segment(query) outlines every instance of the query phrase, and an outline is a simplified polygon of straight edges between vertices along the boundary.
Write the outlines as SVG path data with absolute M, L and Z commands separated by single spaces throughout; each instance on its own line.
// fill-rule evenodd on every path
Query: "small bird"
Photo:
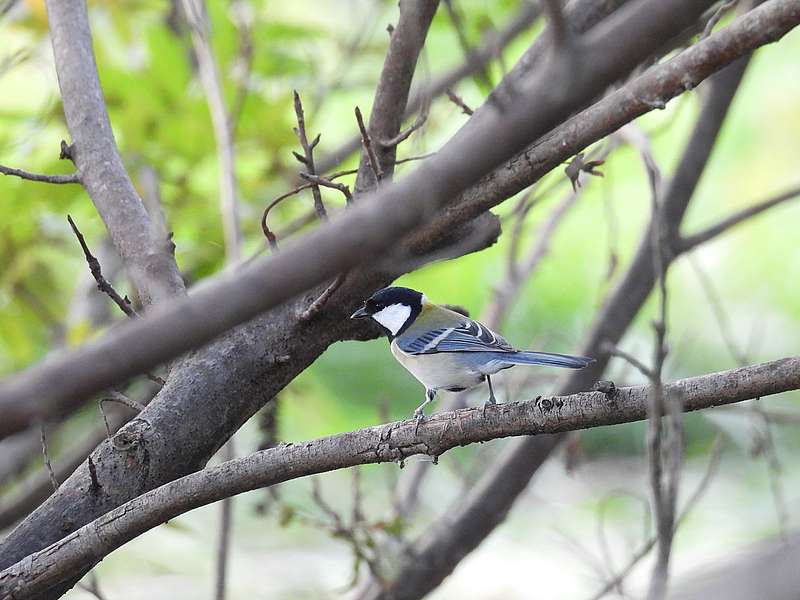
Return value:
M 425 401 L 415 410 L 414 415 L 418 421 L 424 419 L 424 407 L 432 401 L 439 390 L 462 391 L 476 386 L 485 380 L 489 389 L 487 404 L 497 404 L 490 377 L 498 372 L 519 365 L 539 365 L 581 369 L 595 360 L 579 356 L 517 350 L 502 337 L 485 326 L 461 314 L 430 302 L 423 293 L 406 287 L 387 287 L 376 292 L 352 315 L 351 319 L 372 317 L 388 336 L 391 352 L 400 364 L 426 387 Z

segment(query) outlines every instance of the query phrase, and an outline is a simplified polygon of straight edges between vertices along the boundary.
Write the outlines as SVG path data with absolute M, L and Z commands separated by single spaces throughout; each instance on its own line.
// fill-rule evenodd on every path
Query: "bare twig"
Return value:
M 210 38 L 210 25 L 204 0 L 182 0 L 185 13 L 191 28 L 191 33 L 200 79 L 204 89 L 210 113 L 217 150 L 219 169 L 220 208 L 225 239 L 226 262 L 233 264 L 239 260 L 241 252 L 241 237 L 235 167 L 235 152 L 231 119 L 226 108 L 218 64 L 214 55 Z
M 300 321 L 307 321 L 312 319 L 320 313 L 322 309 L 331 297 L 342 284 L 346 278 L 346 274 L 339 274 L 334 280 L 310 306 L 300 313 L 299 317 Z
M 295 158 L 305 166 L 306 172 L 301 172 L 300 176 L 306 175 L 315 176 L 317 175 L 313 154 L 314 149 L 320 140 L 321 134 L 319 134 L 309 143 L 306 130 L 304 111 L 301 100 L 297 91 L 293 91 L 294 107 L 298 125 L 294 131 L 297 136 L 303 150 L 303 156 L 293 152 Z M 316 182 L 312 182 L 311 188 L 314 202 L 314 208 L 320 220 L 325 221 L 329 218 L 323 203 L 319 186 Z
M 450 89 L 447 89 L 445 92 L 449 100 L 454 104 L 460 108 L 465 115 L 470 116 L 474 114 L 474 110 L 467 106 L 461 97 L 454 92 Z
M 81 182 L 78 173 L 66 174 L 56 174 L 52 175 L 46 174 L 38 174 L 15 168 L 0 165 L 0 174 L 8 176 L 14 176 L 31 181 L 55 184 L 68 184 Z
M 650 380 L 654 379 L 655 375 L 654 371 L 630 353 L 624 351 L 608 341 L 605 341 L 602 346 L 602 351 L 612 356 L 620 358 L 624 360 L 634 367 Z
M 104 409 L 104 403 L 109 402 L 117 403 L 125 406 L 133 410 L 137 414 L 146 408 L 144 405 L 128 397 L 124 394 L 113 389 L 112 391 L 108 392 L 108 396 L 100 399 L 98 405 L 105 424 L 107 435 L 110 438 L 113 432 Z
M 241 117 L 250 89 L 250 80 L 254 53 L 252 23 L 249 6 L 245 5 L 241 0 L 237 0 L 231 4 L 231 13 L 236 25 L 238 33 L 238 47 L 236 57 L 235 67 L 238 72 L 238 83 L 229 113 L 229 127 L 232 139 L 236 139 Z
M 414 123 L 405 130 L 401 131 L 397 136 L 388 140 L 380 141 L 380 143 L 384 148 L 396 146 L 409 138 L 412 134 L 423 126 L 427 120 L 428 116 L 428 106 L 423 106 Z M 396 160 L 394 164 L 399 164 Z
M 716 10 L 706 24 L 702 33 L 700 36 L 700 40 L 704 39 L 710 36 L 715 26 L 728 10 L 737 4 L 738 0 L 726 0 Z
M 103 277 L 101 267 L 98 260 L 93 256 L 88 247 L 83 236 L 70 215 L 68 215 L 67 219 L 74 233 L 77 238 L 85 256 L 87 263 L 100 291 L 108 295 L 121 310 L 129 317 L 134 318 L 138 316 L 129 299 L 121 297 L 107 280 Z
M 40 434 L 41 448 L 44 465 L 47 471 L 53 490 L 54 491 L 58 489 L 59 483 L 57 480 L 50 460 L 46 435 L 45 425 L 43 422 L 40 426 Z
M 224 600 L 226 596 L 226 588 L 229 550 L 230 546 L 233 503 L 233 497 L 227 497 L 222 500 L 220 504 L 220 514 L 219 535 L 217 547 L 216 575 L 215 580 L 214 596 L 215 600 Z M 235 458 L 235 449 L 233 437 L 224 444 L 221 452 L 223 461 L 228 461 Z
M 277 240 L 278 236 L 271 231 L 267 224 L 267 218 L 271 210 L 284 200 L 304 190 L 321 184 L 310 182 L 298 186 L 272 200 L 265 208 L 262 214 L 261 224 L 264 234 L 273 250 L 277 250 Z M 329 182 L 343 176 L 355 174 L 359 169 L 352 169 L 334 173 L 323 178 Z M 311 221 L 311 217 L 305 216 L 298 221 L 304 226 Z M 289 233 L 293 232 L 295 228 L 289 227 Z M 405 159 L 409 161 L 415 159 Z M 343 194 L 345 190 L 340 190 Z M 345 197 L 347 201 L 347 193 Z M 315 210 L 313 214 L 317 214 Z M 289 235 L 285 232 L 284 235 Z M 349 187 L 347 191 L 349 194 Z
M 364 123 L 362 114 L 359 107 L 356 106 L 354 111 L 360 132 L 363 147 L 368 159 L 370 167 L 378 183 L 382 180 L 384 174 L 377 157 L 368 130 Z
M 301 178 L 307 180 L 314 185 L 326 187 L 340 191 L 344 195 L 345 199 L 348 204 L 354 200 L 348 185 L 336 183 L 324 177 L 307 173 L 300 173 Z
M 651 189 L 652 216 L 651 220 L 652 252 L 658 292 L 659 306 L 657 319 L 653 324 L 655 336 L 653 365 L 651 377 L 652 387 L 649 409 L 647 438 L 650 475 L 657 532 L 657 557 L 647 597 L 653 600 L 661 600 L 666 596 L 671 548 L 675 529 L 675 513 L 682 456 L 683 441 L 681 399 L 677 394 L 666 393 L 662 381 L 663 367 L 667 352 L 665 340 L 667 331 L 667 295 L 666 274 L 670 260 L 667 256 L 669 232 L 659 199 L 659 171 L 653 158 L 648 139 L 642 134 L 636 139 L 632 140 L 638 147 L 645 164 Z M 665 430 L 662 434 L 661 416 L 667 414 Z M 629 126 L 628 132 L 638 131 Z
M 800 193 L 800 186 L 791 188 L 784 192 L 757 204 L 739 211 L 702 231 L 695 234 L 683 237 L 677 242 L 679 252 L 686 252 L 716 237 L 731 228 L 767 210 L 797 197 Z
M 491 90 L 492 84 L 487 71 L 484 65 L 475 64 L 478 60 L 476 54 L 472 49 L 467 38 L 464 25 L 460 15 L 454 4 L 454 0 L 444 0 L 444 5 L 457 36 L 458 42 L 465 59 L 468 64 L 472 64 L 475 75 L 480 83 L 488 90 Z
M 711 449 L 711 456 L 706 471 L 691 496 L 686 502 L 680 514 L 676 520 L 675 531 L 682 524 L 703 496 L 708 488 L 718 469 L 721 456 L 721 436 L 717 435 Z M 634 553 L 624 567 L 599 590 L 590 600 L 600 600 L 606 597 L 611 591 L 619 586 L 635 567 L 650 551 L 656 544 L 658 536 L 654 535 L 644 543 L 642 547 Z

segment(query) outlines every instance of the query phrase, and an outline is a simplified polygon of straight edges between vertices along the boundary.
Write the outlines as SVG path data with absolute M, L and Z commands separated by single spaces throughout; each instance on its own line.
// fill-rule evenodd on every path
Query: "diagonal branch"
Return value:
M 98 289 L 109 296 L 114 303 L 129 317 L 133 318 L 138 316 L 127 297 L 123 298 L 118 293 L 103 275 L 100 263 L 94 255 L 90 251 L 84 237 L 74 222 L 70 215 L 67 216 L 69 224 L 78 240 L 90 269 L 91 273 L 97 284 Z
M 682 253 L 690 251 L 696 247 L 719 236 L 731 228 L 774 207 L 800 196 L 800 187 L 793 187 L 784 192 L 766 200 L 737 212 L 709 227 L 695 234 L 684 236 L 677 242 L 676 251 Z
M 67 125 L 73 141 L 69 154 L 76 166 L 80 179 L 100 214 L 139 294 L 142 304 L 146 306 L 184 293 L 184 285 L 166 240 L 158 238 L 145 209 L 125 169 L 114 139 L 97 73 L 85 0 L 48 0 L 46 4 L 56 68 Z
M 233 495 L 314 474 L 365 464 L 400 461 L 415 454 L 438 456 L 455 447 L 511 436 L 551 434 L 646 419 L 650 386 L 618 388 L 612 393 L 588 392 L 499 405 L 485 416 L 482 408 L 469 408 L 433 415 L 417 426 L 414 420 L 390 423 L 297 444 L 285 444 L 191 474 L 147 493 L 121 506 L 58 542 L 0 573 L 0 596 L 28 597 L 61 583 L 73 573 L 91 567 L 112 551 L 148 530 L 187 511 Z M 684 379 L 665 386 L 665 392 L 684 397 L 684 411 L 701 410 L 800 388 L 800 358 L 795 357 Z
M 597 92 L 638 59 L 628 51 L 627 42 L 645 53 L 689 20 L 694 13 L 673 9 L 674 4 L 652 1 L 635 5 L 588 36 L 583 46 L 596 64 L 586 81 L 575 82 L 563 98 L 553 94 L 554 82 L 573 75 L 544 68 L 538 78 L 543 89 L 534 87 L 503 114 L 490 115 L 467 134 L 459 134 L 415 172 L 375 194 L 376 201 L 360 203 L 340 219 L 310 233 L 301 243 L 273 256 L 258 259 L 232 276 L 222 275 L 186 300 L 179 300 L 155 314 L 115 330 L 113 338 L 104 337 L 72 353 L 51 360 L 0 385 L 0 406 L 5 417 L 0 424 L 0 437 L 18 430 L 44 414 L 68 410 L 88 394 L 102 389 L 204 343 L 223 332 L 370 258 L 383 253 L 402 235 L 427 222 L 432 211 L 469 184 L 500 156 L 512 153 L 523 139 L 537 136 Z M 704 76 L 749 49 L 776 39 L 800 22 L 800 6 L 790 0 L 773 0 L 738 19 L 736 24 L 700 43 L 691 56 Z M 517 177 L 481 199 L 474 196 L 482 187 L 471 188 L 465 218 L 463 206 L 444 213 L 453 223 L 442 232 L 426 226 L 424 235 L 438 241 L 452 235 L 452 224 L 466 221 L 508 196 L 497 196 L 520 184 Z M 628 32 L 631 20 L 637 25 L 635 36 L 621 35 L 618 29 Z M 674 0 L 676 5 L 690 4 L 697 13 L 703 8 L 688 0 Z M 664 66 L 671 70 L 686 64 L 677 58 Z M 55 379 L 65 384 L 54 390 L 49 382 Z M 487 135 L 499 142 L 486 147 Z M 591 135 L 604 129 L 599 125 Z M 538 119 L 529 119 L 532 110 Z M 617 105 L 610 110 L 618 115 Z
M 226 262 L 231 265 L 239 260 L 241 252 L 241 237 L 235 168 L 235 154 L 233 129 L 233 122 L 226 108 L 219 68 L 210 40 L 210 24 L 204 0 L 181 0 L 191 31 L 191 36 L 201 83 L 204 90 L 211 118 L 217 153 L 219 168 L 219 180 L 220 210 L 225 243 Z

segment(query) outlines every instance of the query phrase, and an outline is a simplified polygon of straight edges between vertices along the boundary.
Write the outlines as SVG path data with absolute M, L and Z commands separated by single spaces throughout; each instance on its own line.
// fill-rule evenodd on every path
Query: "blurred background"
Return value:
M 397 21 L 396 2 L 360 0 L 208 1 L 213 44 L 229 105 L 242 104 L 236 131 L 236 160 L 246 257 L 267 250 L 260 222 L 266 204 L 296 185 L 293 88 L 302 95 L 310 137 L 322 132 L 318 155 L 329 153 L 355 134 L 354 105 L 368 114 L 388 42 L 387 25 Z M 497 244 L 477 254 L 424 267 L 397 282 L 424 291 L 434 302 L 459 304 L 479 319 L 507 276 L 510 251 L 528 256 L 556 206 L 567 206 L 544 256 L 512 303 L 499 329 L 516 346 L 558 352 L 575 351 L 601 302 L 627 266 L 650 215 L 647 175 L 637 150 L 615 138 L 597 145 L 596 152 L 608 152 L 602 178 L 582 176 L 580 194 L 575 197 L 561 167 L 544 178 L 527 198 L 534 201 L 524 220 L 518 220 L 519 197 L 497 207 L 505 231 Z M 643 423 L 583 431 L 539 472 L 506 521 L 431 597 L 436 598 L 590 598 L 651 536 Z M 89 1 L 99 71 L 116 137 L 130 174 L 143 196 L 158 192 L 174 238 L 178 263 L 188 282 L 196 283 L 224 268 L 224 250 L 218 205 L 216 149 L 206 99 L 195 73 L 190 41 L 177 24 L 170 1 Z M 368 570 L 325 507 L 349 521 L 357 496 L 360 535 L 382 539 L 419 534 L 494 462 L 507 440 L 447 452 L 427 476 L 414 517 L 397 520 L 390 505 L 400 466 L 380 465 L 361 468 L 357 483 L 348 470 L 318 477 L 316 500 L 308 478 L 235 498 L 229 591 L 230 598 L 319 598 L 352 596 Z M 740 226 L 677 261 L 669 271 L 669 349 L 664 378 L 669 380 L 797 354 L 800 335 L 800 202 L 788 202 Z M 65 216 L 71 214 L 118 290 L 130 293 L 93 204 L 80 186 L 57 186 L 0 178 L 0 376 L 18 371 L 57 350 L 83 344 L 124 318 L 95 287 Z M 702 495 L 678 530 L 673 559 L 674 580 L 710 566 L 745 545 L 783 535 L 800 525 L 799 396 L 795 393 L 685 416 L 686 459 L 681 486 L 681 507 L 706 477 Z M 690 233 L 798 183 L 800 32 L 756 52 L 688 214 L 684 230 Z M 385 340 L 336 344 L 279 396 L 275 434 L 280 441 L 304 440 L 410 416 L 424 390 L 391 357 Z M 0 163 L 43 173 L 69 173 L 73 165 L 58 159 L 60 139 L 67 139 L 42 1 L 5 1 L 0 25 Z M 142 536 L 108 557 L 94 570 L 106 599 L 210 597 L 216 558 L 217 505 L 191 512 Z M 669 177 L 697 116 L 702 86 L 635 122 L 649 138 L 663 175 Z M 453 21 L 442 8 L 434 19 L 414 82 L 420 85 L 464 61 Z M 433 100 L 426 124 L 399 148 L 400 159 L 436 151 L 468 118 L 444 96 Z M 454 2 L 467 43 L 473 45 L 514 18 L 522 5 L 515 0 Z M 268 218 L 280 241 L 313 226 L 311 196 L 306 192 L 280 203 Z M 505 373 L 497 388 L 501 399 L 530 399 L 551 390 L 557 374 L 544 369 Z M 48 439 L 53 462 L 102 419 L 94 403 Z M 654 304 L 652 297 L 620 345 L 646 363 L 652 357 Z M 544 27 L 541 19 L 509 43 L 486 71 L 494 85 Z M 254 451 L 272 435 L 272 414 L 254 417 L 234 439 L 237 456 Z M 0 486 L 0 514 L 43 466 L 36 461 Z M 485 78 L 463 78 L 453 89 L 472 109 L 481 105 L 489 90 Z M 643 375 L 616 359 L 606 375 L 620 385 L 644 383 Z M 635 566 L 624 588 L 636 597 L 649 579 L 648 559 Z M 331 213 L 344 208 L 341 194 L 322 190 Z M 719 465 L 708 474 L 716 438 L 721 449 Z M 78 587 L 66 596 L 76 600 L 94 596 Z M 416 167 L 411 161 L 398 167 L 397 178 Z M 479 388 L 470 403 L 483 403 L 485 391 Z M 337 169 L 358 166 L 352 155 Z

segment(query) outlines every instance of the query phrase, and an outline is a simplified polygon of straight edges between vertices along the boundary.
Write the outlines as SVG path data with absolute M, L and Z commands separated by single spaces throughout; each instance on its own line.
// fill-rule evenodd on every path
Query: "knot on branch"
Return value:
M 152 426 L 149 421 L 141 418 L 135 418 L 115 434 L 112 439 L 112 444 L 115 450 L 125 452 L 129 452 L 144 444 L 145 440 L 152 434 Z

